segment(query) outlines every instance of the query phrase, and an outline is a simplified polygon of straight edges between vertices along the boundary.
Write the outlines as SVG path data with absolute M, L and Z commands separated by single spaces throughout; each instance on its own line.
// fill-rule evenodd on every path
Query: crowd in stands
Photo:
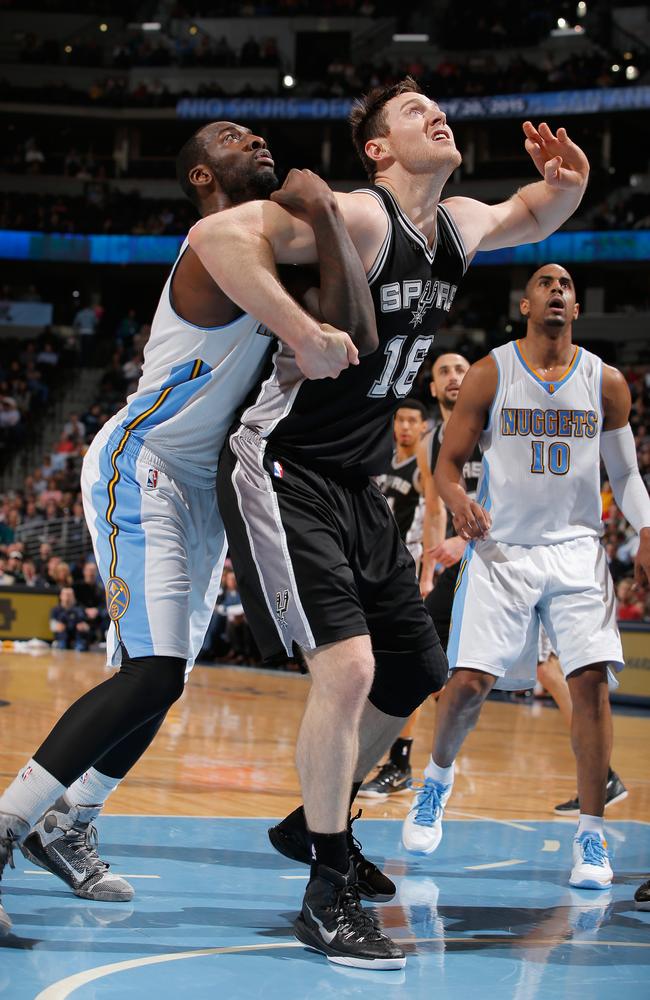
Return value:
M 110 68 L 123 70 L 133 67 L 158 67 L 169 66 L 192 67 L 277 67 L 280 63 L 277 39 L 271 36 L 258 39 L 251 35 L 237 51 L 224 35 L 216 39 L 204 33 L 186 34 L 176 38 L 156 33 L 153 39 L 138 30 L 127 35 L 116 44 L 105 43 L 96 36 L 91 39 L 73 38 L 64 42 L 45 38 L 31 32 L 24 39 L 19 59 L 24 63 L 56 66 L 61 65 Z
M 408 73 L 417 77 L 427 92 L 438 99 L 604 87 L 623 87 L 642 83 L 644 78 L 628 79 L 623 59 L 619 71 L 614 71 L 612 57 L 600 51 L 560 58 L 544 54 L 535 63 L 517 53 L 504 60 L 491 53 L 472 53 L 441 57 L 433 65 L 418 58 L 398 62 L 385 60 L 354 65 L 351 61 L 338 58 L 331 61 L 324 78 L 320 72 L 317 80 L 298 80 L 297 95 L 325 98 L 355 96 L 373 86 L 395 82 Z M 272 38 L 259 45 L 252 37 L 237 56 L 233 51 L 231 63 L 227 61 L 228 42 L 223 38 L 218 41 L 206 41 L 185 52 L 182 65 L 206 66 L 206 77 L 189 89 L 173 92 L 154 74 L 145 72 L 147 66 L 158 65 L 150 62 L 143 65 L 143 77 L 132 83 L 118 72 L 127 65 L 114 62 L 115 74 L 98 77 L 90 87 L 75 86 L 55 77 L 45 82 L 40 74 L 31 86 L 15 86 L 0 78 L 0 99 L 8 101 L 42 101 L 51 104 L 78 104 L 118 107 L 172 107 L 181 99 L 188 97 L 210 98 L 224 96 L 225 79 L 209 78 L 208 70 L 235 65 L 279 66 L 277 46 Z M 228 95 L 236 97 L 277 96 L 278 88 L 246 86 L 227 90 Z M 648 56 L 634 56 L 634 63 L 642 75 L 648 71 Z M 220 54 L 215 59 L 208 55 L 216 46 Z
M 51 617 L 54 645 L 83 650 L 102 642 L 107 622 L 102 583 L 99 579 L 84 519 L 79 484 L 81 462 L 89 443 L 137 384 L 150 327 L 140 322 L 136 309 L 127 310 L 113 331 L 114 351 L 97 389 L 97 400 L 83 413 L 69 413 L 54 447 L 26 477 L 20 491 L 0 493 L 0 586 L 46 587 L 59 592 L 59 603 Z M 603 477 L 602 492 L 604 531 L 603 542 L 616 587 L 619 618 L 623 621 L 650 622 L 650 590 L 632 587 L 633 562 L 638 540 L 615 503 L 608 483 Z M 62 351 L 51 338 L 23 342 L 19 351 L 3 351 L 0 367 L 0 392 L 11 392 L 25 404 L 24 419 L 32 421 L 39 404 L 46 402 L 50 377 L 64 363 Z M 256 665 L 260 658 L 244 614 L 232 567 L 227 563 L 201 659 Z M 631 419 L 642 476 L 650 491 L 650 365 L 625 372 L 633 398 Z M 435 407 L 423 378 L 415 389 L 431 408 L 431 419 L 436 419 Z
M 0 468 L 6 456 L 35 434 L 44 415 L 52 391 L 65 383 L 78 363 L 77 345 L 70 341 L 61 342 L 48 331 L 35 340 L 15 341 L 3 340 L 0 355 Z M 6 286 L 2 289 L 0 304 L 0 323 L 4 309 L 10 300 L 11 290 Z
M 142 198 L 137 192 L 124 193 L 109 189 L 99 192 L 92 190 L 85 196 L 39 195 L 14 194 L 0 198 L 0 229 L 5 229 L 65 233 L 90 233 L 148 235 L 185 235 L 196 220 L 196 212 L 188 201 L 161 202 Z

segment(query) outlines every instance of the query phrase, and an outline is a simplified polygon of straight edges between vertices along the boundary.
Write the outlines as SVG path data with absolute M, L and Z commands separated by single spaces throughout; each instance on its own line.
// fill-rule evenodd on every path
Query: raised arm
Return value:
M 447 424 L 434 475 L 436 485 L 443 501 L 452 513 L 455 531 L 463 540 L 486 537 L 491 524 L 490 515 L 482 506 L 467 495 L 462 474 L 464 466 L 478 442 L 497 388 L 498 376 L 496 364 L 492 357 L 488 356 L 472 366 L 465 376 L 451 416 Z
M 628 521 L 639 535 L 640 542 L 635 561 L 635 579 L 637 584 L 650 583 L 650 497 L 639 471 L 634 438 L 629 422 L 631 403 L 630 392 L 625 379 L 619 371 L 603 364 L 602 392 L 604 419 L 604 426 L 600 441 L 601 453 L 616 502 Z
M 320 277 L 319 288 L 313 288 L 313 299 L 304 301 L 313 315 L 339 329 L 347 331 L 362 357 L 373 352 L 379 347 L 374 307 L 364 267 L 347 229 L 335 195 L 326 183 L 310 170 L 290 170 L 282 188 L 271 196 L 274 202 L 281 205 L 296 218 L 309 224 L 314 234 Z
M 589 163 L 583 151 L 570 140 L 565 128 L 558 128 L 556 136 L 545 122 L 536 129 L 530 121 L 523 124 L 526 150 L 544 179 L 520 189 L 508 201 L 490 206 L 470 198 L 454 197 L 444 202 L 459 227 L 469 257 L 479 250 L 483 251 L 541 241 L 557 230 L 576 210 L 585 192 L 589 173 Z

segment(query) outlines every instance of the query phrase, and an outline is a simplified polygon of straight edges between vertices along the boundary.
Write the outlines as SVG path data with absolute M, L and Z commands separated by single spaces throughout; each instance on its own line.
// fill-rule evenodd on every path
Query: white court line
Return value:
M 511 859 L 506 861 L 496 862 L 470 866 L 465 866 L 465 870 L 477 871 L 482 870 L 506 868 L 526 863 L 525 859 Z
M 536 828 L 516 822 L 512 820 L 498 819 L 491 817 L 487 817 L 462 810 L 451 808 L 447 812 L 455 812 L 462 818 L 455 821 L 464 821 L 468 819 L 486 822 L 492 822 L 505 825 L 527 832 L 537 832 Z
M 556 852 L 560 850 L 560 841 L 556 840 L 545 840 L 542 849 L 543 852 Z
M 114 875 L 124 878 L 133 879 L 160 879 L 161 875 L 156 875 L 128 874 L 115 872 Z M 58 877 L 48 871 L 31 869 L 29 870 L 24 870 L 22 874 L 35 876 Z
M 306 874 L 302 875 L 281 875 L 280 878 L 287 880 L 306 880 L 309 876 Z
M 290 942 L 278 943 L 269 943 L 205 949 L 132 959 L 86 970 L 53 983 L 38 994 L 33 1000 L 65 1000 L 76 990 L 89 983 L 122 971 L 152 965 L 213 955 L 232 954 L 279 949 L 292 949 L 305 947 L 299 942 Z M 500 935 L 491 937 L 483 936 L 477 937 L 397 938 L 400 945 L 437 942 L 462 944 L 470 947 L 480 944 L 492 944 L 498 947 L 519 944 L 518 938 Z M 572 947 L 584 946 L 593 948 L 594 940 L 557 937 L 546 939 L 536 940 L 537 947 L 562 945 Z M 596 943 L 601 947 L 650 948 L 650 942 L 610 940 L 602 940 Z

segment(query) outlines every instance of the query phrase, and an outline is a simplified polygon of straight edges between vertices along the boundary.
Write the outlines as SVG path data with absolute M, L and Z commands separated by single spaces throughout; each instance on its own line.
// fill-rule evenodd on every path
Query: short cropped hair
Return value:
M 399 409 L 405 408 L 406 409 L 419 411 L 423 419 L 427 420 L 429 415 L 426 406 L 420 400 L 413 397 L 406 397 L 406 398 L 399 400 L 395 406 L 393 413 L 395 415 Z
M 197 165 L 205 161 L 206 149 L 206 140 L 208 133 L 204 133 L 205 126 L 201 126 L 183 145 L 176 158 L 176 173 L 178 182 L 184 193 L 197 209 L 201 206 L 196 187 L 189 180 L 189 172 Z
M 389 131 L 384 107 L 391 99 L 405 93 L 422 93 L 420 86 L 410 75 L 392 86 L 375 88 L 355 102 L 349 117 L 353 143 L 370 180 L 374 180 L 377 167 L 375 162 L 365 154 L 365 145 L 371 138 L 387 136 Z

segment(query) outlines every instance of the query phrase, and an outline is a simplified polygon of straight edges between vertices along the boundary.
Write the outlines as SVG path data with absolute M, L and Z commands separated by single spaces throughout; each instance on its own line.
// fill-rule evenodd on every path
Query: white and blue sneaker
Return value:
M 406 850 L 412 853 L 428 855 L 436 850 L 442 838 L 442 824 L 443 812 L 452 790 L 452 784 L 446 785 L 427 777 L 419 787 L 412 782 L 411 786 L 416 792 L 411 807 L 403 823 L 402 832 L 402 843 Z
M 573 866 L 570 877 L 570 885 L 577 888 L 594 889 L 607 889 L 612 885 L 613 874 L 609 859 L 607 848 L 607 842 L 597 833 L 593 831 L 585 831 L 580 836 L 576 836 L 573 841 Z

